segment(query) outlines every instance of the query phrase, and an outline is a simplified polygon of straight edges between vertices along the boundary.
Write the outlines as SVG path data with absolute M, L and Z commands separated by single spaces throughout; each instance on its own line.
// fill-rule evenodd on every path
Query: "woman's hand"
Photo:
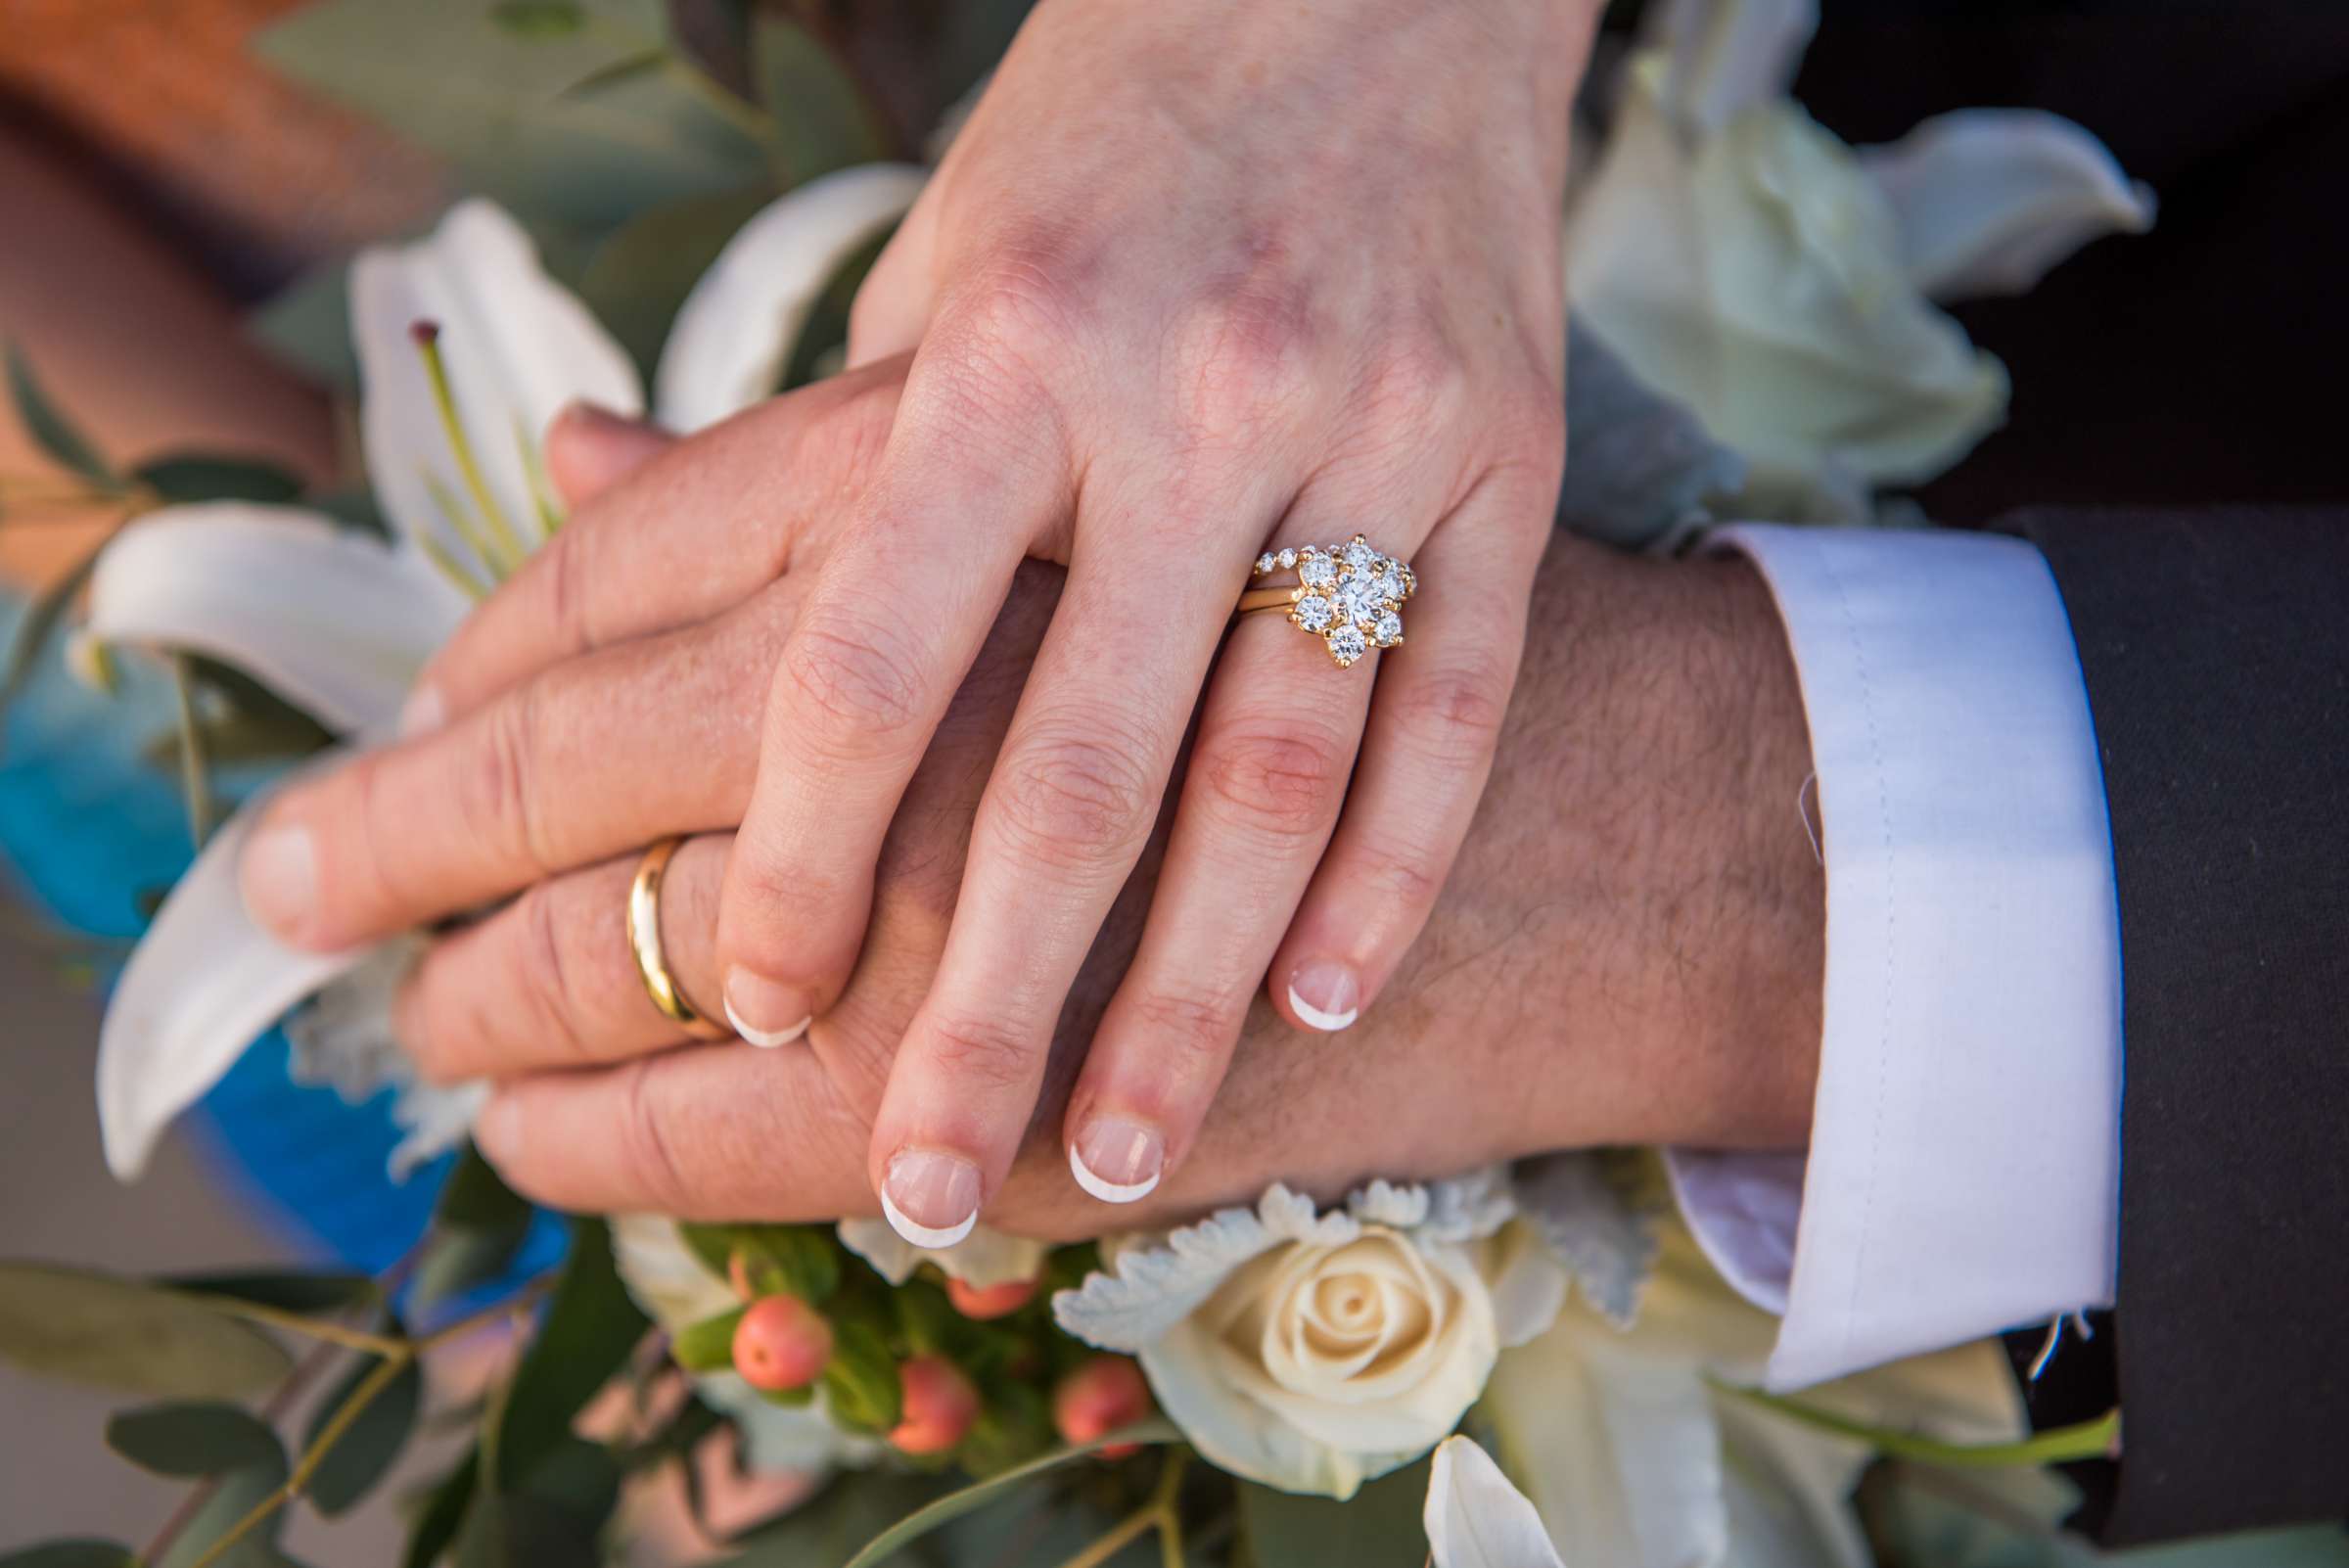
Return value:
M 1383 0 L 1279 7 L 1230 0 L 1150 8 L 1044 0 L 855 304 L 852 362 L 911 351 L 905 393 L 875 477 L 780 649 L 752 793 L 721 894 L 717 950 L 724 1006 L 746 1038 L 780 1044 L 834 1007 L 865 943 L 883 837 L 1026 557 L 1067 563 L 1069 576 L 980 805 L 942 966 L 906 1032 L 876 1115 L 868 1173 L 910 1238 L 949 1241 L 1001 1184 L 1030 1121 L 1070 987 L 1158 818 L 1184 731 L 1198 714 L 1198 743 L 1134 960 L 1103 1013 L 1063 1130 L 1071 1164 L 1088 1191 L 1122 1201 L 1145 1193 L 1187 1155 L 1261 981 L 1294 1024 L 1334 1031 L 1369 1005 L 1423 924 L 1476 808 L 1513 680 L 1562 462 L 1559 213 L 1570 109 L 1594 8 L 1586 0 Z M 1417 567 L 1407 647 L 1350 670 L 1276 617 L 1226 624 L 1259 552 L 1356 535 Z
M 1274 1178 L 1329 1197 L 1370 1176 L 1432 1176 L 1551 1147 L 1599 1141 L 1796 1144 L 1807 1127 L 1818 1031 L 1821 877 L 1790 805 L 1809 762 L 1791 668 L 1764 589 L 1743 566 L 1635 561 L 1560 537 L 1536 583 L 1536 628 L 1489 797 L 1424 937 L 1395 973 L 1388 1006 L 1342 1038 L 1297 1034 L 1265 1005 L 1252 1011 L 1218 1107 L 1182 1167 L 1128 1214 L 1102 1208 L 1073 1188 L 1053 1126 L 1038 1118 L 990 1212 L 993 1222 L 1037 1236 L 1075 1237 L 1250 1198 Z M 477 1135 L 510 1179 L 545 1202 L 586 1210 L 641 1210 L 708 1218 L 827 1219 L 875 1208 L 860 1163 L 898 1045 L 944 950 L 979 795 L 1054 606 L 1058 573 L 1030 566 L 944 720 L 883 845 L 870 931 L 842 1002 L 811 1026 L 806 1052 L 691 1045 L 645 999 L 623 918 L 635 853 L 558 876 L 435 948 L 399 997 L 399 1032 L 435 1076 L 505 1081 Z M 573 721 L 602 734 L 579 790 L 623 767 L 629 689 L 655 684 L 723 714 L 754 704 L 765 681 L 753 637 L 719 618 L 673 640 L 657 674 L 557 676 L 579 700 Z M 1166 842 L 1160 832 L 1077 980 L 1042 1096 L 1055 1117 L 1138 940 Z M 688 841 L 663 880 L 663 945 L 689 996 L 716 984 L 715 912 L 728 837 Z M 756 737 L 720 724 L 687 785 L 718 819 L 739 807 Z M 664 521 L 607 505 L 587 514 L 603 532 L 665 531 Z M 632 558 L 617 538 L 594 548 L 616 564 Z

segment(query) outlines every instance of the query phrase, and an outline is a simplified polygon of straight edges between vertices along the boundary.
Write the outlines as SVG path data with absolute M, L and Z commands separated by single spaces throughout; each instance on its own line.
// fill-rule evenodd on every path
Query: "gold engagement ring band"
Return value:
M 1410 565 L 1380 553 L 1359 532 L 1347 543 L 1332 547 L 1306 546 L 1266 552 L 1253 564 L 1252 581 L 1294 571 L 1298 579 L 1293 586 L 1253 587 L 1241 594 L 1234 616 L 1272 610 L 1281 610 L 1295 626 L 1323 640 L 1333 662 L 1345 669 L 1375 648 L 1393 648 L 1404 641 L 1401 606 L 1416 592 L 1417 579 Z
M 626 915 L 628 940 L 644 990 L 656 1008 L 695 1039 L 715 1040 L 732 1038 L 732 1032 L 706 1019 L 690 1003 L 668 969 L 662 937 L 660 898 L 664 872 L 683 840 L 672 836 L 651 845 L 640 861 L 629 889 Z

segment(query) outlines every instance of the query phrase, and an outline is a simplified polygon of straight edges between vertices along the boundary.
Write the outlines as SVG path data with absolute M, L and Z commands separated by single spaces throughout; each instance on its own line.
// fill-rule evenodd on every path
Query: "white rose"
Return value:
M 1514 1207 L 1496 1174 L 1425 1188 L 1374 1184 L 1329 1215 L 1276 1184 L 1253 1210 L 1232 1209 L 1164 1237 L 1122 1237 L 1103 1244 L 1106 1272 L 1054 1300 L 1060 1326 L 1091 1344 L 1136 1355 L 1165 1412 L 1205 1456 L 1229 1472 L 1287 1491 L 1348 1498 L 1365 1481 L 1410 1461 L 1450 1434 L 1481 1393 L 1500 1349 L 1535 1336 L 1554 1318 L 1563 1301 L 1566 1275 L 1544 1251 L 1505 1229 Z

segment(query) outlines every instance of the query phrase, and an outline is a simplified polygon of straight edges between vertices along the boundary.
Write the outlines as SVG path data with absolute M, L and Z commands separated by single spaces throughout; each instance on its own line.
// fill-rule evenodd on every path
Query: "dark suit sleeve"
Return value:
M 2349 512 L 2033 510 L 2004 523 L 2046 552 L 2073 623 L 2103 765 L 2119 897 L 2125 1061 L 2118 1303 L 2114 1320 L 2124 1450 L 2097 1532 L 2113 1545 L 2349 1515 Z

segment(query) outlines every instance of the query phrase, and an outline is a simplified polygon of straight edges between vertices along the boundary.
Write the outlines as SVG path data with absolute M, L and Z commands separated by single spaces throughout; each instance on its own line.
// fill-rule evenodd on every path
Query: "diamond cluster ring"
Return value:
M 1416 592 L 1417 579 L 1409 564 L 1381 554 L 1359 532 L 1347 543 L 1332 547 L 1306 546 L 1266 552 L 1255 562 L 1251 577 L 1259 579 L 1293 571 L 1298 577 L 1296 585 L 1250 588 L 1240 596 L 1235 615 L 1280 609 L 1297 627 L 1322 638 L 1333 661 L 1341 668 L 1349 667 L 1374 648 L 1393 648 L 1404 641 L 1401 606 Z

